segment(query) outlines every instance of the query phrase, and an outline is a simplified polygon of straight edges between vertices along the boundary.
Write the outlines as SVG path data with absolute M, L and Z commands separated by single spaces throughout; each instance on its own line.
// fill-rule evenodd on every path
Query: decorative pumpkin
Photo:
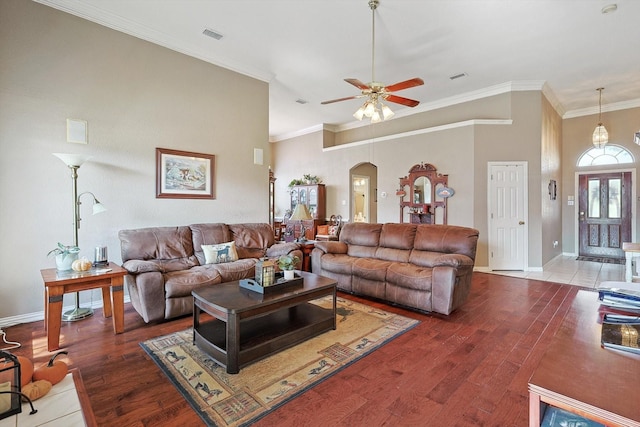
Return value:
M 31 380 L 34 370 L 34 366 L 31 360 L 23 356 L 14 356 L 17 358 L 20 365 L 21 387 L 23 387 L 28 384 Z M 0 377 L 0 383 L 8 381 L 12 381 L 11 375 L 8 371 L 4 371 Z M 8 367 L 6 362 L 2 362 L 0 365 L 0 369 Z
M 67 355 L 67 351 L 62 351 L 53 355 L 47 364 L 35 369 L 33 373 L 33 381 L 46 380 L 50 382 L 53 386 L 64 379 L 68 372 L 68 365 L 64 362 L 59 360 L 55 360 L 57 356 L 62 354 Z
M 52 385 L 49 381 L 45 380 L 38 380 L 28 384 L 22 388 L 22 393 L 28 397 L 32 402 L 46 395 L 51 389 Z M 23 402 L 27 400 L 23 398 Z
M 78 272 L 87 271 L 91 269 L 92 264 L 87 258 L 83 257 L 84 258 L 78 259 L 73 261 L 72 266 L 73 270 Z

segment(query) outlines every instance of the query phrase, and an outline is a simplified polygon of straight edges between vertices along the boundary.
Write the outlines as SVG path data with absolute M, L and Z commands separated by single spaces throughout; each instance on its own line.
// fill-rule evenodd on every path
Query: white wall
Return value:
M 93 155 L 93 159 L 79 169 L 79 192 L 92 191 L 109 210 L 92 217 L 90 197 L 82 198 L 80 240 L 81 254 L 92 259 L 94 246 L 107 244 L 111 261 L 120 262 L 119 230 L 146 226 L 183 225 L 198 222 L 268 222 L 268 166 L 271 160 L 268 142 L 268 87 L 266 83 L 220 68 L 30 1 L 4 0 L 0 3 L 0 198 L 0 319 L 43 311 L 43 286 L 39 269 L 54 267 L 54 260 L 45 255 L 60 242 L 71 245 L 73 237 L 70 169 L 50 153 L 69 152 Z M 216 156 L 215 180 L 216 200 L 155 199 L 155 147 L 211 154 Z M 87 145 L 66 143 L 66 118 L 88 120 L 89 140 Z M 266 162 L 261 166 L 253 164 L 253 148 L 264 148 Z M 82 293 L 84 299 L 100 300 L 98 291 Z M 66 296 L 65 305 L 72 304 L 72 296 Z

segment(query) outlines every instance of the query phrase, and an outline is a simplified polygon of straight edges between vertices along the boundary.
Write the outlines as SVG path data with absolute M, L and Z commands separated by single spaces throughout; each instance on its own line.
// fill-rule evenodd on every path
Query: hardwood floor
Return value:
M 255 426 L 439 426 L 528 426 L 528 400 L 527 383 L 579 288 L 569 285 L 474 272 L 471 296 L 465 305 L 450 316 L 422 314 L 365 300 L 369 303 L 422 321 L 418 326 L 258 421 Z M 155 324 L 146 324 L 128 303 L 125 313 L 125 334 L 113 335 L 111 319 L 104 319 L 100 311 L 88 319 L 73 323 L 62 323 L 61 344 L 69 353 L 66 361 L 81 372 L 99 426 L 198 426 L 203 424 L 198 416 L 139 345 L 141 340 L 191 327 L 191 317 Z M 12 352 L 34 359 L 36 367 L 50 359 L 42 321 L 6 328 L 8 338 L 23 344 Z

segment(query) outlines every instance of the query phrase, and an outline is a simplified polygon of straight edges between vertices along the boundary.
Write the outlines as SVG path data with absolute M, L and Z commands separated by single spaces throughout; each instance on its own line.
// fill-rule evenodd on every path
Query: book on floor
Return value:
M 602 327 L 601 344 L 606 348 L 610 348 L 640 354 L 640 323 L 623 323 L 603 322 Z

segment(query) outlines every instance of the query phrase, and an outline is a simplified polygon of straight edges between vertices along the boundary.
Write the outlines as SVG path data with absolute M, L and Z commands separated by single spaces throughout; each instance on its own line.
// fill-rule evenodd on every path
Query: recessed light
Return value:
M 617 9 L 617 4 L 610 4 L 605 6 L 601 9 L 601 13 L 603 14 L 607 14 L 615 12 Z
M 209 29 L 205 29 L 203 32 L 203 34 L 214 39 L 219 40 L 223 38 L 223 35 L 213 30 Z

